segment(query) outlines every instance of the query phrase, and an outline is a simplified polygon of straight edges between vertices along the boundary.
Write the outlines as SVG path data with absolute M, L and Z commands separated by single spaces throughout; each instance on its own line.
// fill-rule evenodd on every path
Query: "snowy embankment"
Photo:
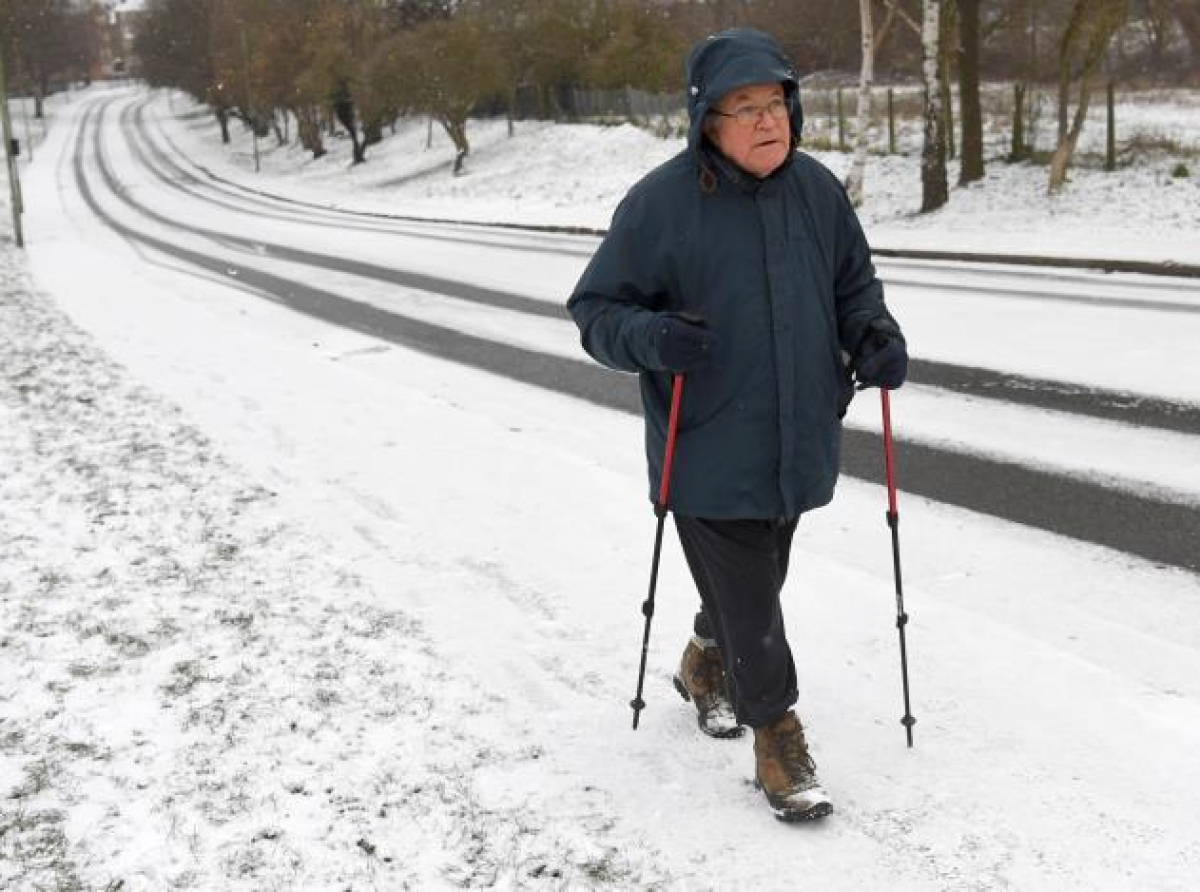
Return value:
M 261 173 L 254 173 L 251 138 L 245 128 L 233 127 L 233 146 L 223 148 L 212 113 L 177 95 L 170 100 L 175 114 L 185 115 L 187 125 L 176 132 L 182 147 L 212 169 L 251 187 L 304 198 L 326 206 L 426 217 L 605 228 L 625 189 L 641 175 L 685 147 L 682 138 L 661 139 L 635 126 L 562 125 L 543 122 L 518 122 L 510 139 L 505 121 L 474 121 L 469 128 L 473 148 L 464 177 L 448 176 L 455 150 L 439 127 L 429 131 L 423 121 L 405 121 L 381 144 L 370 148 L 367 163 L 351 169 L 349 139 L 329 138 L 327 155 L 315 161 L 297 145 L 276 147 L 273 140 L 260 140 Z M 933 214 L 916 214 L 920 206 L 919 145 L 903 145 L 906 155 L 871 154 L 866 177 L 866 203 L 860 212 L 872 244 L 878 247 L 1173 261 L 1200 264 L 1200 98 L 1182 90 L 1120 105 L 1121 168 L 1109 174 L 1091 162 L 1075 166 L 1066 189 L 1053 199 L 1046 195 L 1046 167 L 1004 163 L 1004 133 L 988 133 L 989 158 L 985 180 L 964 189 L 952 189 L 950 205 Z M 1103 153 L 1103 109 L 1098 109 L 1083 134 L 1079 152 Z M 849 154 L 814 150 L 812 155 L 840 176 L 848 171 Z M 1175 145 L 1177 152 L 1158 148 L 1125 149 L 1134 141 L 1143 146 Z M 1190 176 L 1174 176 L 1182 163 Z M 958 164 L 950 162 L 952 185 Z
M 1200 777 L 1200 577 L 901 494 L 917 748 L 903 747 L 889 547 L 880 488 L 845 479 L 834 505 L 803 521 L 785 597 L 814 752 L 837 812 L 817 828 L 776 824 L 753 788 L 750 744 L 704 739 L 668 682 L 695 604 L 681 555 L 667 544 L 641 730 L 628 728 L 653 521 L 646 503 L 636 420 L 314 321 L 129 246 L 97 225 L 66 177 L 78 110 L 67 107 L 29 174 L 31 257 L 54 294 L 40 293 L 6 244 L 0 310 L 0 788 L 0 886 L 103 889 L 792 888 L 798 883 L 833 889 L 1189 889 L 1200 869 L 1195 793 Z

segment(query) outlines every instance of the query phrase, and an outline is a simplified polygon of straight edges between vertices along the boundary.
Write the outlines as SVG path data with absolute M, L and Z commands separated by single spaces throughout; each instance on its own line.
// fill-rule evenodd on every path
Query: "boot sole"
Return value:
M 697 723 L 702 733 L 715 739 L 734 739 L 742 737 L 745 733 L 745 727 L 739 725 L 723 731 L 714 731 L 705 727 L 697 712 Z M 685 702 L 692 702 L 692 697 L 677 674 L 672 680 L 675 688 Z
M 773 809 L 775 818 L 782 823 L 799 823 L 821 819 L 831 814 L 833 810 L 832 803 L 824 802 L 802 811 Z
M 794 808 L 783 808 L 773 805 L 768 798 L 768 803 L 776 819 L 784 823 L 798 823 L 821 819 L 831 814 L 833 810 L 832 803 L 827 800 L 820 801 L 804 809 Z M 760 782 L 756 779 L 754 785 L 757 790 L 764 792 Z

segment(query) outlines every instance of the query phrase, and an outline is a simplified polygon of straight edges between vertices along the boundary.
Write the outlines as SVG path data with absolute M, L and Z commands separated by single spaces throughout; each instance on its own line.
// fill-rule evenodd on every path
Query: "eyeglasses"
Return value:
M 777 97 L 772 99 L 764 105 L 746 105 L 735 109 L 731 112 L 726 112 L 713 108 L 710 113 L 723 117 L 735 119 L 738 125 L 748 127 L 756 125 L 761 118 L 764 112 L 772 119 L 781 120 L 787 116 L 787 104 L 783 98 Z

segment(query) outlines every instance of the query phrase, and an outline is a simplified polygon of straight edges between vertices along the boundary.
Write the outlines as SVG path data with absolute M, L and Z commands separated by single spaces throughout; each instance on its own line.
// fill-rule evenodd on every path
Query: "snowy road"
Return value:
M 222 179 L 180 154 L 171 137 L 146 119 L 146 100 L 122 111 L 122 127 L 129 146 L 147 171 L 169 188 L 239 214 L 344 230 L 401 235 L 437 243 L 518 250 L 536 255 L 564 255 L 587 260 L 596 246 L 593 239 L 555 238 L 529 230 L 517 234 L 480 226 L 408 225 L 394 221 L 373 224 L 363 215 L 272 198 Z M 1187 280 L 1112 277 L 1088 273 L 1020 268 L 894 260 L 881 264 L 889 285 L 1039 300 L 1074 302 L 1102 308 L 1148 309 L 1200 315 L 1200 286 Z M 1008 401 L 1200 434 L 1200 404 L 1175 402 L 1030 379 L 1024 376 L 919 359 L 913 368 L 913 381 L 980 397 L 1003 392 Z M 322 255 L 303 254 L 287 247 L 247 240 L 253 255 L 272 254 L 327 269 L 345 269 L 360 276 L 547 318 L 563 318 L 562 291 L 551 292 L 549 301 L 463 283 L 461 264 L 449 267 L 456 278 L 444 278 Z M 197 231 L 174 220 L 172 226 Z M 581 265 L 570 268 L 568 274 L 577 274 Z M 579 353 L 572 343 L 570 356 Z M 520 283 L 528 289 L 529 277 Z M 110 173 L 105 180 L 115 186 Z
M 973 366 L 924 356 L 913 364 L 914 422 L 902 427 L 902 482 L 909 492 L 1194 570 L 1200 569 L 1200 485 L 1185 472 L 1200 453 L 1200 404 L 1192 402 L 1194 383 L 1170 381 L 1113 363 L 1115 390 L 1077 383 L 1063 357 L 1076 341 L 1090 341 L 1098 314 L 1119 314 L 1130 339 L 1158 337 L 1165 325 L 1176 337 L 1200 337 L 1200 286 L 1194 281 L 893 260 L 881 267 L 898 312 L 916 328 L 940 331 L 933 350 L 961 350 L 954 337 L 986 318 L 987 339 L 971 333 Z M 124 236 L 326 321 L 625 411 L 637 411 L 631 380 L 603 372 L 583 360 L 561 303 L 595 243 L 593 239 L 473 227 L 429 226 L 308 208 L 254 194 L 200 173 L 148 117 L 146 101 L 128 99 L 97 102 L 80 127 L 74 160 L 75 179 L 93 211 Z M 860 404 L 851 418 L 843 465 L 848 474 L 878 481 L 880 444 Z M 1059 432 L 1060 445 L 1019 444 L 1005 426 L 1013 422 L 1014 405 L 1031 409 L 1042 429 Z M 1159 453 L 1149 466 L 1137 467 L 1110 456 L 1143 455 L 1147 447 Z M 949 430 L 945 416 L 976 416 L 983 423 Z M 1026 320 L 1035 311 L 1042 330 L 1031 333 Z
M 669 685 L 695 598 L 674 542 L 665 554 L 641 730 L 628 729 L 651 532 L 634 416 L 512 377 L 516 356 L 539 376 L 560 377 L 578 349 L 564 319 L 474 297 L 475 288 L 556 306 L 586 254 L 587 239 L 457 229 L 447 242 L 410 223 L 376 220 L 322 229 L 227 190 L 224 208 L 179 192 L 145 169 L 162 105 L 149 106 L 135 129 L 137 95 L 93 93 L 64 110 L 28 179 L 32 269 L 49 302 L 8 273 L 0 309 L 0 436 L 8 462 L 0 508 L 0 598 L 5 606 L 2 783 L 17 791 L 16 838 L 66 853 L 87 885 L 131 889 L 739 888 L 1186 890 L 1199 872 L 1200 575 L 902 492 L 916 749 L 903 747 L 888 539 L 879 486 L 846 478 L 833 505 L 802 523 L 785 598 L 814 752 L 837 812 L 821 827 L 778 826 L 752 789 L 749 745 L 704 739 Z M 1196 436 L 1187 418 L 1200 399 L 1195 314 L 1126 306 L 1129 301 L 1188 303 L 1188 293 L 1121 280 L 1116 307 L 895 286 L 892 299 L 930 364 L 1058 383 L 1063 401 L 1127 392 L 1184 422 L 1158 429 L 926 383 L 900 391 L 907 481 L 923 448 L 982 493 L 1012 485 L 973 476 L 1015 465 L 1042 474 L 1044 499 L 1056 482 L 1110 495 L 1117 512 L 1132 498 L 1177 508 L 1194 525 Z M 408 284 L 272 255 L 268 243 L 455 283 L 452 298 Z M 863 399 L 852 423 L 872 451 L 873 404 Z M 329 325 L 349 296 L 373 322 Z M 184 145 L 188 132 L 169 119 L 161 125 Z

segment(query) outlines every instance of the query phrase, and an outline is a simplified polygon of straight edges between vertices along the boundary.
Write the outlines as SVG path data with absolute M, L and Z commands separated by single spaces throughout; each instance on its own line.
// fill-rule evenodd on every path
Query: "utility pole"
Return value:
M 253 153 L 256 173 L 260 172 L 260 161 L 258 144 L 257 127 L 253 109 L 253 98 L 250 72 L 248 43 L 244 20 L 239 20 L 241 45 L 243 58 L 244 77 L 246 82 L 247 110 L 252 135 Z
M 14 242 L 18 248 L 24 248 L 23 234 L 21 216 L 23 212 L 23 206 L 19 180 L 18 164 L 13 152 L 12 126 L 9 111 L 7 73 L 2 47 L 0 49 L 0 120 L 2 118 L 4 147 L 10 188 L 13 223 Z
M 22 95 L 19 103 L 22 122 L 30 164 L 34 161 L 34 145 L 35 139 L 31 129 L 28 110 L 28 99 L 34 96 L 33 91 L 29 90 L 29 77 L 26 73 L 22 78 L 24 90 L 29 96 Z M 18 55 L 17 60 L 18 69 L 25 73 L 26 68 L 20 55 Z

